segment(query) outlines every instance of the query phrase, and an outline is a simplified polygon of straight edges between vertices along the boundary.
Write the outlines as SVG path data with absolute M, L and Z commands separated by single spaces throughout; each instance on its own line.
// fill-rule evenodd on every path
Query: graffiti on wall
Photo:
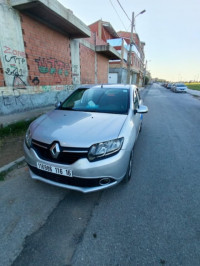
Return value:
M 47 85 L 45 86 L 36 86 L 38 87 L 33 86 L 33 87 L 29 86 L 26 90 L 19 88 L 14 88 L 7 90 L 1 90 L 0 97 L 0 112 L 2 106 L 6 107 L 8 109 L 13 109 L 14 106 L 18 106 L 20 110 L 20 107 L 29 109 L 33 107 L 37 107 L 37 102 L 33 102 L 32 97 L 37 94 L 40 99 L 41 97 L 42 93 L 49 92 L 53 92 L 55 93 L 50 103 L 47 104 L 54 104 L 59 98 L 60 95 L 61 97 L 63 93 L 67 93 L 67 94 L 74 89 L 74 85 L 59 85 L 53 86 Z M 46 96 L 43 97 L 46 99 Z
M 4 50 L 3 51 L 4 55 L 3 60 L 4 58 L 4 63 L 5 65 L 4 70 L 5 76 L 6 74 L 9 81 L 9 83 L 8 85 L 15 87 L 22 87 L 22 88 L 27 85 L 25 81 L 26 73 L 26 67 L 27 69 L 25 53 L 20 51 L 14 50 L 7 46 L 4 46 Z
M 22 99 L 21 95 L 20 90 L 19 90 L 16 88 L 14 88 L 13 91 L 13 95 L 11 96 L 6 96 L 4 93 L 4 91 L 1 92 L 2 96 L 3 105 L 6 106 L 13 105 L 11 104 L 20 105 L 24 106 L 23 105 L 25 104 Z
M 65 77 L 69 75 L 70 64 L 69 66 L 69 64 L 51 57 L 49 58 L 44 58 L 38 57 L 40 58 L 36 58 L 35 61 L 37 63 L 39 72 L 43 74 L 47 74 L 48 73 L 54 76 L 54 79 L 55 83 L 61 83 L 62 79 L 60 79 L 64 76 Z
M 72 68 L 73 85 L 74 84 L 80 84 L 80 70 L 79 65 L 74 65 L 73 63 Z
M 40 81 L 38 77 L 34 77 L 32 81 L 32 83 L 36 86 L 38 86 L 40 82 Z

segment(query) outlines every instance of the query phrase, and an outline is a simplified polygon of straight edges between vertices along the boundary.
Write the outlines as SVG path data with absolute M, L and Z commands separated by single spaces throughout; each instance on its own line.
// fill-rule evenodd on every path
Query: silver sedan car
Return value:
M 25 158 L 30 170 L 30 174 L 32 178 L 57 186 L 79 191 L 86 193 L 111 187 L 122 181 L 127 182 L 130 180 L 132 173 L 133 151 L 134 145 L 141 129 L 143 114 L 147 112 L 148 108 L 142 104 L 137 87 L 133 85 L 123 85 L 106 85 L 82 86 L 76 90 L 54 110 L 38 118 L 32 123 L 27 131 L 24 144 Z
M 172 85 L 171 90 L 175 92 L 187 92 L 187 86 L 185 84 L 181 83 L 176 83 Z

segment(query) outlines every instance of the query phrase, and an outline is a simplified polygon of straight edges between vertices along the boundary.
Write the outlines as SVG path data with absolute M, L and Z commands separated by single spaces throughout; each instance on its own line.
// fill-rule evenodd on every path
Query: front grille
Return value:
M 74 177 L 61 176 L 56 174 L 43 171 L 36 168 L 30 165 L 29 166 L 30 170 L 35 174 L 45 179 L 58 183 L 72 186 L 85 187 L 96 187 L 100 186 L 99 181 L 100 183 L 101 178 L 90 179 Z M 115 180 L 110 178 L 110 184 L 114 182 L 115 182 Z
M 57 158 L 53 158 L 51 154 L 50 149 L 51 148 L 53 143 L 52 144 L 48 144 L 44 143 L 34 140 L 32 140 L 32 146 L 31 146 L 37 154 L 39 158 L 48 161 L 61 164 L 72 164 L 76 162 L 78 160 L 82 158 L 87 158 L 88 154 L 88 149 L 86 148 L 73 148 L 61 147 L 60 145 L 60 152 Z

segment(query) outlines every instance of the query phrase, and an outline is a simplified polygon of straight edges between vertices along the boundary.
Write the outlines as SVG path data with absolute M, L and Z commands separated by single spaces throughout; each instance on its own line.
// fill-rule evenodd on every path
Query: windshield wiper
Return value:
M 62 106 L 58 109 L 63 110 L 75 110 L 71 107 L 62 107 Z

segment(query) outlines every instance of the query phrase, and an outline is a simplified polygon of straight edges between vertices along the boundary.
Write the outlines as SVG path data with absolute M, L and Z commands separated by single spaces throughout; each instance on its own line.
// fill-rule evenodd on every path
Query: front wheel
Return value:
M 124 183 L 128 183 L 130 181 L 132 174 L 133 159 L 133 149 L 132 149 L 130 157 L 128 166 L 127 171 L 123 179 L 123 181 Z
M 141 122 L 139 130 L 139 134 L 142 130 L 142 122 Z

